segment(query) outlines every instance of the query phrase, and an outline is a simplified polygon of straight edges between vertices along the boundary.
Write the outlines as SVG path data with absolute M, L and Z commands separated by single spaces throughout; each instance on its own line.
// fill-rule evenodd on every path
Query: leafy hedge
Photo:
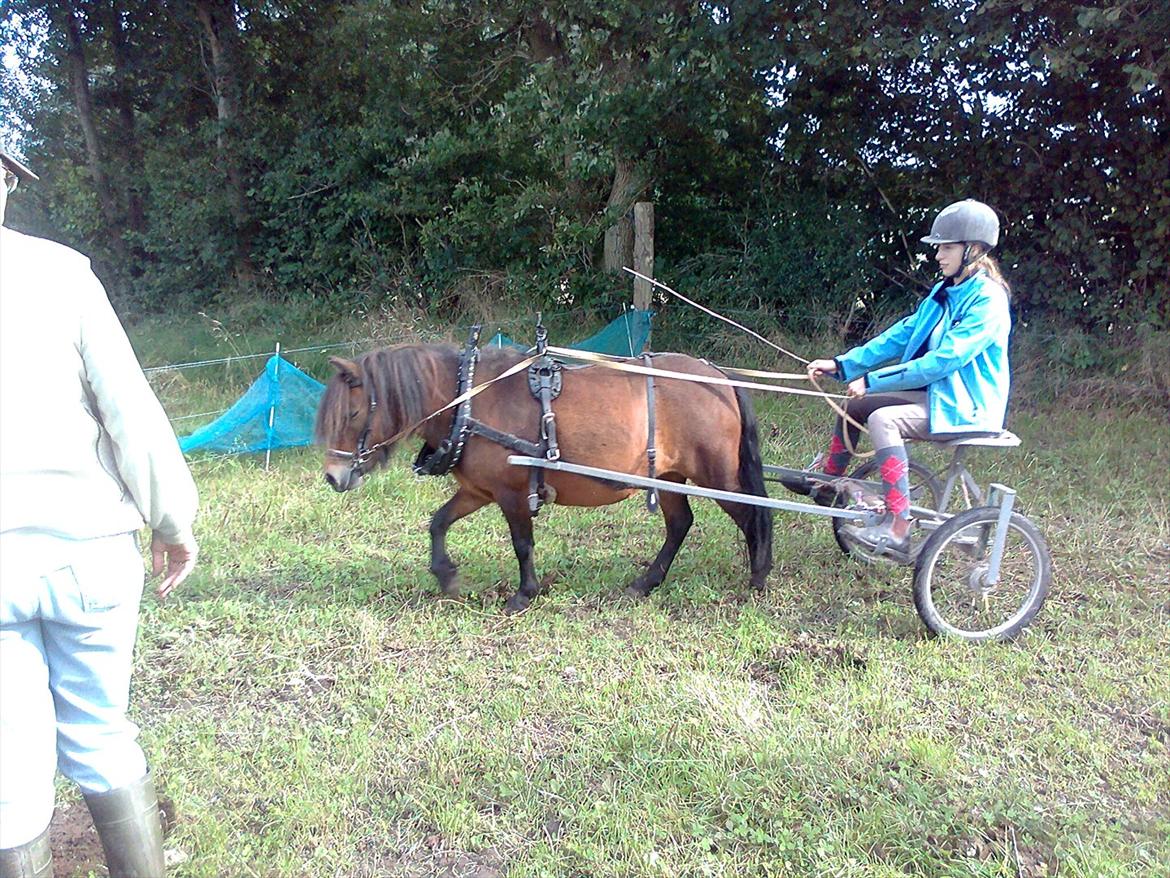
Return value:
M 343 309 L 399 300 L 440 308 L 469 276 L 499 276 L 536 306 L 568 302 L 591 306 L 628 295 L 626 278 L 602 273 L 604 234 L 638 198 L 656 203 L 658 274 L 728 307 L 764 307 L 798 320 L 852 320 L 918 297 L 933 268 L 917 241 L 937 209 L 960 196 L 978 196 L 1004 215 L 1003 256 L 1022 319 L 1072 325 L 1092 334 L 1139 326 L 1170 328 L 1170 94 L 1170 7 L 1158 0 L 1060 4 L 919 0 L 891 4 L 741 3 L 728 6 L 577 0 L 554 7 L 532 2 L 255 2 L 146 0 L 60 4 L 16 0 L 6 5 L 0 36 L 20 71 L 0 80 L 3 119 L 44 181 L 10 202 L 10 222 L 69 242 L 91 254 L 124 312 L 193 309 L 243 293 Z M 82 138 L 77 59 L 85 71 L 97 146 Z M 81 43 L 69 40 L 71 15 Z

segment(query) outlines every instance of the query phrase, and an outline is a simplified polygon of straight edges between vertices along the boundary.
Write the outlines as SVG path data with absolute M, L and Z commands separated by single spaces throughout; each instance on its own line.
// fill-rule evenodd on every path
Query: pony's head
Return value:
M 386 463 L 397 441 L 414 430 L 426 413 L 427 387 L 433 383 L 434 368 L 421 345 L 412 345 L 365 354 L 354 361 L 332 356 L 329 361 L 336 371 L 327 384 L 318 409 L 315 430 L 317 443 L 325 448 L 324 472 L 327 483 L 340 493 L 358 487 L 366 474 Z
M 359 363 L 339 357 L 330 357 L 330 363 L 337 371 L 327 384 L 318 409 L 315 430 L 317 442 L 325 448 L 325 480 L 338 492 L 349 490 L 358 486 L 366 472 L 374 466 L 373 459 L 382 449 L 370 450 L 377 440 L 371 440 L 377 406 Z

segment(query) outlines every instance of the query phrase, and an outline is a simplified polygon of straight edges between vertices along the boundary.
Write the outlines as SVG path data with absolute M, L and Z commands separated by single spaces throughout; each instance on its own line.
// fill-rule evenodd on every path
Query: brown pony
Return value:
M 454 400 L 459 384 L 460 352 L 451 345 L 411 344 L 370 352 L 354 360 L 330 359 L 337 372 L 328 382 L 317 413 L 316 438 L 326 449 L 324 469 L 326 482 L 339 492 L 356 488 L 370 471 L 386 463 L 397 439 L 412 433 L 434 450 L 450 433 L 455 410 L 422 420 Z M 766 496 L 755 415 L 748 396 L 739 389 L 662 377 L 655 377 L 656 465 L 658 478 L 681 483 L 689 479 L 700 486 Z M 563 369 L 562 391 L 552 405 L 561 455 L 568 462 L 645 476 L 647 472 L 648 406 L 646 377 L 598 366 Z M 446 551 L 446 534 L 452 523 L 494 501 L 507 519 L 520 569 L 520 589 L 507 602 L 508 613 L 526 609 L 540 589 L 532 561 L 533 539 L 529 468 L 507 463 L 514 451 L 478 434 L 470 436 L 453 474 L 459 489 L 431 518 L 431 570 L 445 594 L 458 595 L 457 568 Z M 472 401 L 472 417 L 494 429 L 533 442 L 539 440 L 540 404 L 530 391 L 525 369 L 482 390 Z M 630 584 L 627 593 L 645 597 L 663 580 L 694 519 L 686 495 L 661 492 L 667 539 L 652 564 Z M 753 588 L 762 588 L 772 565 L 772 512 L 764 507 L 717 501 L 743 532 L 747 543 Z M 602 506 L 626 499 L 639 489 L 576 474 L 548 471 L 545 476 L 550 502 L 573 506 Z M 524 358 L 512 349 L 485 348 L 474 376 L 477 386 L 497 377 Z M 721 378 L 724 374 L 707 363 L 679 354 L 658 354 L 653 361 L 654 368 Z

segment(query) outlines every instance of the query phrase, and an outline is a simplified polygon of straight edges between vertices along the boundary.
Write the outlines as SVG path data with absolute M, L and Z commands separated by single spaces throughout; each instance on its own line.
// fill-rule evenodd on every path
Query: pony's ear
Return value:
M 338 357 L 330 357 L 329 362 L 335 368 L 342 379 L 351 389 L 362 386 L 361 370 L 359 366 L 353 361 Z

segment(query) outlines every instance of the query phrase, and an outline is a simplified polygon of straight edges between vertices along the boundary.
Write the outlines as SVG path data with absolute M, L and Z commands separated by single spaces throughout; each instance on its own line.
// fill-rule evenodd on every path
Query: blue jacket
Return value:
M 1003 430 L 1010 386 L 1008 339 L 1011 327 L 1009 300 L 1005 289 L 981 272 L 964 281 L 946 290 L 944 305 L 935 297 L 944 282 L 938 283 L 913 313 L 868 342 L 837 357 L 838 377 L 847 382 L 865 374 L 868 394 L 927 387 L 931 433 L 997 432 Z M 944 322 L 923 357 L 912 358 L 930 337 L 940 319 Z M 894 365 L 881 365 L 895 359 Z

